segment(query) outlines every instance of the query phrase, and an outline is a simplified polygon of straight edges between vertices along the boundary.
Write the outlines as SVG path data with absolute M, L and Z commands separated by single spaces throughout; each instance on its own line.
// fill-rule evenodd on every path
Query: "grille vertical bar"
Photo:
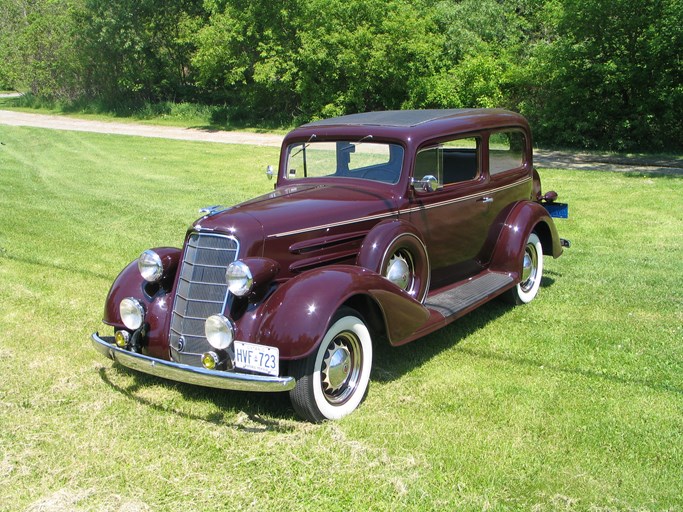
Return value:
M 169 336 L 170 345 L 176 354 L 201 354 L 210 348 L 204 334 L 204 325 L 207 317 L 223 312 L 228 298 L 228 291 L 225 275 L 226 267 L 237 258 L 239 244 L 236 238 L 222 235 L 201 233 L 191 233 L 186 244 L 177 285 L 171 320 Z

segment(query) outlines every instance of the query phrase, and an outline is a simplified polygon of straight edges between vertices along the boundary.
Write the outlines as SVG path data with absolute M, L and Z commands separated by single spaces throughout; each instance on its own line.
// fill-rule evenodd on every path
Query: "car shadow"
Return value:
M 128 398 L 155 410 L 240 431 L 254 433 L 269 431 L 284 433 L 295 431 L 298 422 L 287 393 L 262 393 L 221 390 L 177 382 L 134 371 L 114 361 L 111 366 L 100 368 L 99 373 L 101 380 L 111 388 Z M 372 382 L 389 382 L 399 379 L 405 374 L 426 363 L 443 351 L 453 347 L 469 336 L 515 307 L 500 300 L 493 300 L 436 332 L 402 346 L 393 347 L 386 343 L 377 343 L 374 348 L 374 360 L 371 378 Z M 192 407 L 183 408 L 164 399 L 155 400 L 143 391 L 155 385 L 162 385 L 167 389 L 176 391 L 189 401 L 204 402 L 209 401 L 214 404 L 217 410 L 205 415 L 188 412 Z M 543 276 L 542 287 L 547 288 L 554 284 L 554 278 Z M 133 384 L 121 385 L 119 376 L 133 377 Z
M 374 348 L 374 358 L 372 380 L 376 382 L 390 382 L 398 379 L 407 373 L 424 364 L 444 351 L 457 345 L 465 339 L 515 307 L 500 300 L 495 300 L 485 304 L 443 328 L 433 333 L 405 345 L 394 347 L 386 343 L 377 344 Z
M 220 390 L 176 382 L 134 371 L 114 361 L 111 366 L 98 369 L 102 381 L 115 391 L 136 402 L 152 409 L 189 419 L 208 423 L 250 433 L 259 433 L 268 431 L 286 433 L 296 430 L 296 417 L 289 401 L 287 393 L 245 393 Z M 170 404 L 165 400 L 155 400 L 141 392 L 155 385 L 162 385 L 169 390 L 176 391 L 187 401 L 196 402 L 210 401 L 218 409 L 205 415 L 189 412 L 192 408 L 185 408 L 174 403 Z M 133 383 L 125 386 L 119 383 L 119 377 L 123 375 L 133 377 Z

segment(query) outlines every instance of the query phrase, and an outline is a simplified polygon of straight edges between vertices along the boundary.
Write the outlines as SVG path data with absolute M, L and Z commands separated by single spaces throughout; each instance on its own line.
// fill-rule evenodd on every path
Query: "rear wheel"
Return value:
M 541 242 L 536 233 L 531 233 L 527 242 L 523 256 L 522 263 L 521 281 L 514 287 L 508 291 L 504 297 L 507 301 L 513 304 L 523 304 L 531 302 L 537 294 L 541 284 L 543 269 L 543 251 Z
M 344 307 L 338 311 L 318 348 L 306 358 L 292 362 L 292 373 L 297 380 L 297 385 L 290 393 L 293 406 L 297 413 L 305 419 L 314 422 L 338 419 L 354 411 L 360 404 L 367 393 L 372 362 L 372 343 L 369 331 L 361 317 L 355 310 Z

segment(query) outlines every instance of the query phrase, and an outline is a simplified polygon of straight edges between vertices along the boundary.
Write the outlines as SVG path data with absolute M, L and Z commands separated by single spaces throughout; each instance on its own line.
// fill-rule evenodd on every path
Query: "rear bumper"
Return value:
M 227 390 L 265 392 L 279 392 L 291 390 L 295 387 L 297 381 L 292 377 L 274 377 L 213 370 L 167 361 L 128 351 L 120 348 L 113 344 L 113 337 L 100 337 L 98 333 L 93 333 L 91 337 L 93 347 L 101 354 L 128 368 L 152 375 L 180 382 Z

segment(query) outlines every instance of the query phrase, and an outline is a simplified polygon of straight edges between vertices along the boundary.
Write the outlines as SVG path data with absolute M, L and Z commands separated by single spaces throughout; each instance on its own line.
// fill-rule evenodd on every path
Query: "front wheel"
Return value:
M 297 385 L 290 393 L 293 406 L 297 413 L 305 419 L 316 423 L 326 420 L 335 420 L 347 415 L 355 410 L 363 400 L 368 390 L 372 359 L 372 343 L 369 331 L 361 317 L 357 312 L 349 308 L 341 308 L 332 320 L 331 324 L 317 350 L 304 359 L 294 361 L 291 366 L 292 373 L 297 380 Z
M 523 256 L 522 265 L 521 281 L 504 295 L 505 300 L 513 304 L 523 304 L 531 302 L 535 297 L 539 291 L 543 270 L 543 249 L 539 238 L 535 233 L 531 233 L 528 239 Z

